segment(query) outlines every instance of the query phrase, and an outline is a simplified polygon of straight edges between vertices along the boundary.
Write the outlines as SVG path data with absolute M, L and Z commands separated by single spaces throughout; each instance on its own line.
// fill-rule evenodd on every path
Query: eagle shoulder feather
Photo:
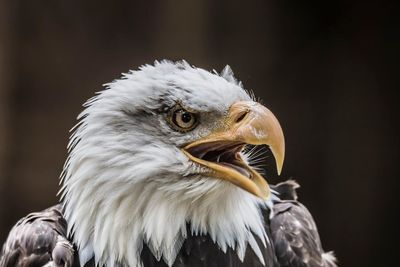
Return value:
M 312 216 L 308 210 L 304 205 L 297 201 L 297 195 L 296 190 L 299 186 L 295 181 L 290 180 L 272 187 L 278 194 L 280 199 L 274 203 L 273 210 L 274 215 L 270 220 L 270 228 L 275 249 L 276 256 L 281 267 L 336 267 L 336 259 L 332 252 L 324 253 L 316 225 Z
M 61 209 L 61 205 L 57 205 L 40 212 L 31 213 L 17 222 L 10 232 L 8 237 L 3 246 L 0 256 L 0 267 L 25 267 L 42 266 L 65 267 L 72 267 L 74 259 L 74 249 L 71 243 L 66 239 L 67 233 L 67 223 L 63 216 Z

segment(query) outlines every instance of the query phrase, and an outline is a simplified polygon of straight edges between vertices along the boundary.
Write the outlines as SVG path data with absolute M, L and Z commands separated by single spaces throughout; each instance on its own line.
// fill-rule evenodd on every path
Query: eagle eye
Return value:
M 178 106 L 174 107 L 170 112 L 169 118 L 168 120 L 173 129 L 174 129 L 181 132 L 186 132 L 192 130 L 196 127 L 198 123 L 198 119 L 197 114 L 188 111 L 178 105 Z

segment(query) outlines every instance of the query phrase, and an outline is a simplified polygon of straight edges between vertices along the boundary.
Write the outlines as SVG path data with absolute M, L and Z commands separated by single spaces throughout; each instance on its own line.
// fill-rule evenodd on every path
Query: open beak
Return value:
M 268 184 L 264 178 L 244 161 L 241 155 L 242 150 L 247 144 L 256 145 L 268 145 L 270 148 L 275 158 L 278 174 L 280 174 L 284 160 L 285 148 L 284 136 L 280 125 L 273 113 L 263 106 L 255 102 L 247 101 L 241 101 L 233 104 L 230 109 L 220 129 L 203 138 L 189 144 L 182 149 L 183 153 L 187 155 L 190 160 L 204 167 L 209 171 L 208 176 L 226 180 L 259 197 L 265 199 L 269 197 L 270 192 Z

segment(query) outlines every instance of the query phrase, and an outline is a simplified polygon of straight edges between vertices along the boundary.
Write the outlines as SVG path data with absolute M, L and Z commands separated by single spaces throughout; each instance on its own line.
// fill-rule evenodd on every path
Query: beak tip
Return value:
M 278 176 L 280 176 L 282 172 L 283 165 L 283 161 L 282 163 L 277 163 L 277 172 Z
M 272 151 L 272 153 L 275 159 L 276 167 L 278 176 L 281 175 L 283 167 L 285 155 L 284 151 L 284 147 L 280 147 L 280 149 L 275 149 L 274 147 L 270 147 Z

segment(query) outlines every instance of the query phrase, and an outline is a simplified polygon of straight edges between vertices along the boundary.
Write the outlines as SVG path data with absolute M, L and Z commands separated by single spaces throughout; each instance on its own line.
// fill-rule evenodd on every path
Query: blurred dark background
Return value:
M 229 63 L 239 79 L 243 81 L 246 88 L 252 89 L 278 117 L 284 129 L 287 145 L 287 155 L 282 178 L 271 178 L 274 182 L 292 177 L 301 183 L 300 199 L 309 207 L 319 227 L 325 250 L 335 250 L 341 266 L 393 266 L 396 259 L 398 226 L 394 217 L 398 213 L 397 182 L 399 171 L 399 124 L 396 93 L 399 89 L 398 74 L 400 38 L 394 3 L 385 1 L 298 1 L 280 0 L 246 1 L 183 1 L 68 1 L 50 0 L 44 1 L 0 0 L 0 244 L 4 241 L 9 230 L 16 220 L 30 212 L 43 209 L 57 202 L 58 178 L 65 159 L 69 130 L 75 123 L 75 118 L 82 108 L 81 104 L 105 83 L 119 77 L 121 73 L 158 59 L 184 59 L 200 67 L 220 70 Z

